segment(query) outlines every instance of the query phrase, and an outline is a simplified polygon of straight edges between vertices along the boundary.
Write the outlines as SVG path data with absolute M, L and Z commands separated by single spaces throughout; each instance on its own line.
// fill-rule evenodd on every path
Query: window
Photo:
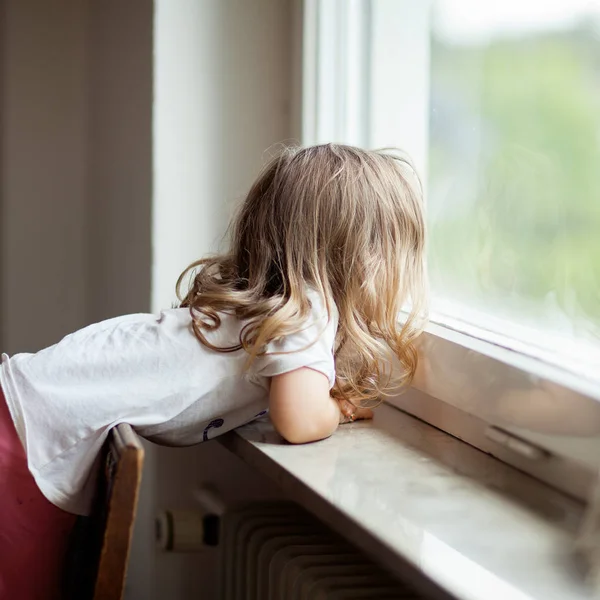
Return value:
M 600 3 L 584 0 L 484 3 L 473 0 L 440 0 L 433 4 L 431 32 L 430 102 L 428 166 L 428 214 L 431 233 L 430 274 L 436 310 L 530 344 L 533 352 L 597 379 L 600 355 Z
M 507 0 L 499 4 L 469 0 L 304 0 L 302 137 L 305 143 L 336 141 L 372 147 L 398 146 L 407 150 L 422 175 L 426 192 L 429 229 L 429 269 L 432 292 L 432 321 L 421 347 L 422 368 L 415 385 L 428 396 L 403 402 L 403 407 L 491 452 L 483 434 L 493 425 L 567 460 L 571 474 L 580 468 L 597 470 L 600 453 L 600 0 Z M 515 465 L 538 474 L 578 495 L 586 486 L 584 475 L 578 483 L 542 461 L 529 465 L 515 459 Z M 435 411 L 427 409 L 428 398 L 450 405 Z M 474 416 L 482 432 L 471 436 Z

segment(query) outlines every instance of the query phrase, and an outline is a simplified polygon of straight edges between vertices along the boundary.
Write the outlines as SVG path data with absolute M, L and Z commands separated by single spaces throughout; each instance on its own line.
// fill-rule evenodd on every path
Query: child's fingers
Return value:
M 366 408 L 362 408 L 356 407 L 351 403 L 345 400 L 340 400 L 338 401 L 341 413 L 345 416 L 344 422 L 357 420 L 372 419 L 373 417 L 373 410 Z
M 357 420 L 361 419 L 365 420 L 372 419 L 374 414 L 372 410 L 367 408 L 360 408 L 356 410 L 355 415 Z
M 345 417 L 351 417 L 351 415 L 355 413 L 357 409 L 349 402 L 345 400 L 338 400 L 338 404 L 341 412 Z

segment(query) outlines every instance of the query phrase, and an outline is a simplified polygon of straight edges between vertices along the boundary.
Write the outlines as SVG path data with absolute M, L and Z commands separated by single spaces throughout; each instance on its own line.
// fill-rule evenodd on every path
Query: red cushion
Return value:
M 23 600 L 54 600 L 60 598 L 60 586 L 64 558 L 69 535 L 76 518 L 50 503 L 41 493 L 27 467 L 26 456 L 11 419 L 3 394 L 0 389 L 0 491 L 0 587 L 0 599 Z

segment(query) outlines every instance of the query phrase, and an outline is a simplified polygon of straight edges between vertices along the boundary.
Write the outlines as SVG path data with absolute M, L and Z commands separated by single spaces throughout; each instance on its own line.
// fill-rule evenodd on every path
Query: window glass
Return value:
M 546 352 L 550 350 L 595 377 L 600 360 L 600 3 L 587 0 L 506 0 L 496 3 L 473 0 L 438 0 L 432 7 L 429 142 L 427 187 L 430 240 L 429 262 L 434 310 L 529 342 Z

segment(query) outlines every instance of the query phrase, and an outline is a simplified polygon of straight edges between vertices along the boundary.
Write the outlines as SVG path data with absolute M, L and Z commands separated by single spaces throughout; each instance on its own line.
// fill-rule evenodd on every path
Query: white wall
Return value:
M 153 63 L 153 0 L 103 0 L 99 2 L 88 0 L 88 48 L 86 93 L 88 113 L 86 137 L 88 157 L 87 166 L 87 289 L 87 319 L 95 321 L 125 313 L 148 311 L 150 307 L 151 268 L 152 149 Z
M 83 225 L 85 218 L 86 97 L 85 92 L 86 5 L 78 0 L 63 0 L 59 7 L 43 0 L 5 0 L 3 4 L 2 33 L 2 109 L 0 196 L 2 204 L 2 216 L 0 224 L 1 298 L 0 311 L 0 348 L 6 352 L 33 350 L 52 343 L 73 329 L 82 326 L 86 319 L 85 254 L 83 250 L 85 235 Z
M 1 152 L 0 198 L 2 214 L 0 225 L 0 347 L 4 352 L 33 351 L 54 343 L 64 335 L 92 321 L 128 312 L 149 310 L 152 173 L 151 119 L 152 103 L 152 0 L 117 1 L 65 0 L 50 3 L 43 0 L 4 0 L 2 21 Z
M 153 304 L 157 309 L 174 301 L 173 288 L 175 280 L 185 266 L 206 252 L 216 250 L 224 233 L 233 202 L 242 196 L 262 165 L 264 151 L 274 143 L 288 139 L 290 134 L 290 41 L 291 23 L 289 0 L 157 0 L 156 5 L 155 34 L 155 53 L 154 168 L 155 198 L 153 220 L 154 259 L 153 266 Z

